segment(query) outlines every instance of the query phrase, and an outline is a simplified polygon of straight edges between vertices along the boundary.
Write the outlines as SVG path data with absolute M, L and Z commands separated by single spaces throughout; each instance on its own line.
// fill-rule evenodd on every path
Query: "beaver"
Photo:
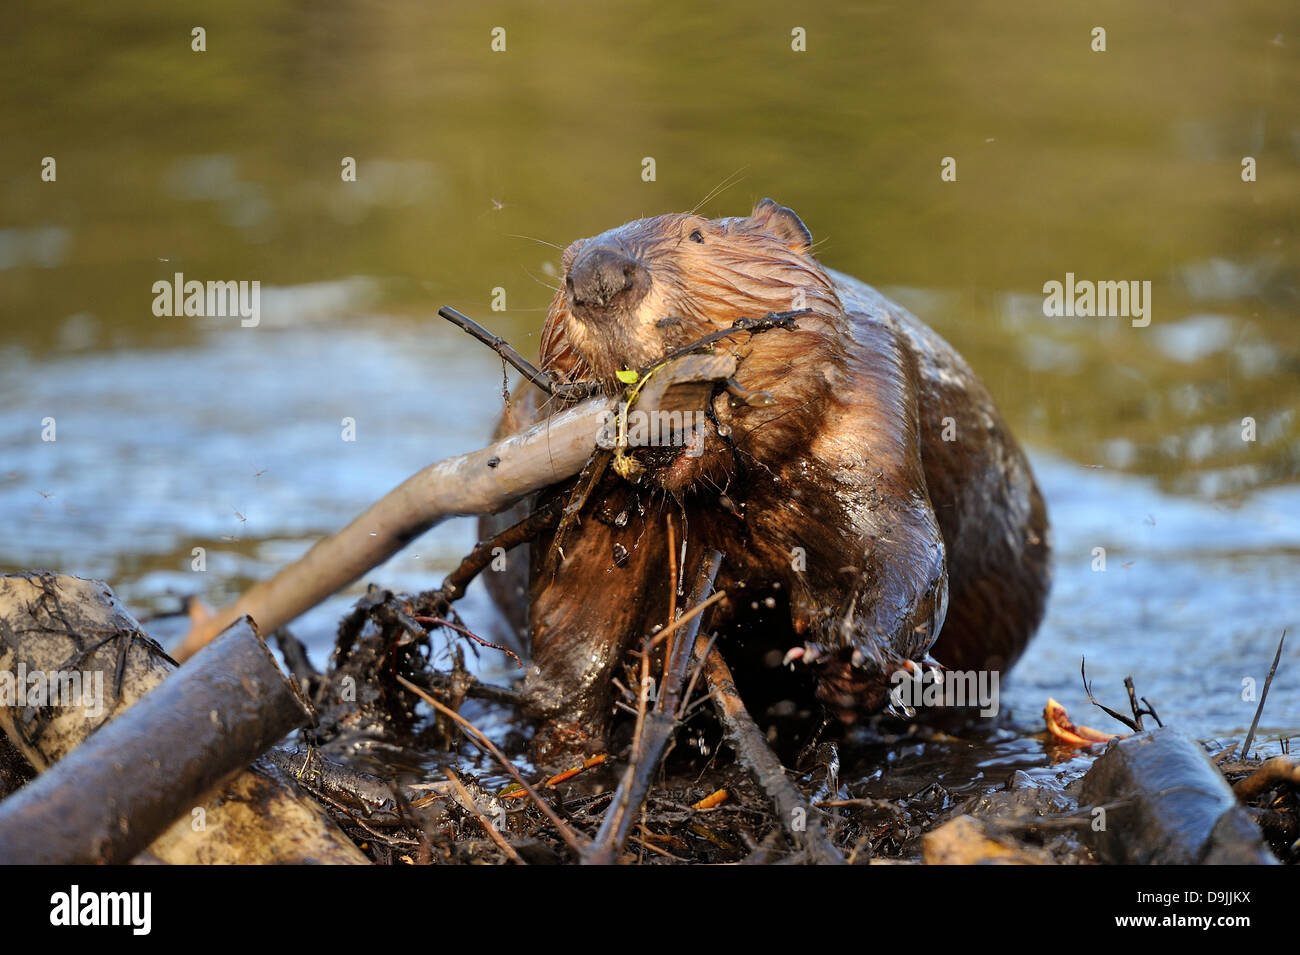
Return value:
M 876 290 L 815 260 L 810 231 L 791 209 L 763 198 L 748 216 L 712 220 L 693 213 L 639 219 L 570 245 L 563 254 L 563 282 L 552 300 L 541 337 L 541 366 L 560 382 L 594 382 L 610 394 L 626 389 L 619 372 L 648 368 L 667 354 L 748 317 L 803 309 L 791 328 L 734 334 L 716 345 L 740 359 L 730 391 L 719 389 L 691 446 L 632 451 L 644 464 L 626 475 L 606 468 L 582 499 L 575 528 L 541 536 L 506 565 L 527 578 L 526 618 L 521 615 L 523 579 L 488 575 L 495 601 L 528 633 L 532 660 L 523 686 L 527 712 L 541 720 L 534 747 L 541 758 L 606 747 L 620 666 L 669 615 L 681 591 L 669 577 L 674 565 L 680 581 L 706 547 L 725 555 L 716 585 L 728 594 L 707 620 L 725 657 L 743 647 L 802 675 L 828 710 L 847 721 L 889 706 L 893 673 L 938 664 L 960 670 L 1005 670 L 1018 658 L 1040 621 L 1049 584 L 1047 514 L 1029 463 L 978 377 L 945 340 Z M 555 412 L 557 403 L 525 383 L 502 415 L 498 435 L 517 431 Z M 571 494 L 572 480 L 519 505 L 527 509 Z M 502 526 L 518 513 L 488 519 L 484 533 Z

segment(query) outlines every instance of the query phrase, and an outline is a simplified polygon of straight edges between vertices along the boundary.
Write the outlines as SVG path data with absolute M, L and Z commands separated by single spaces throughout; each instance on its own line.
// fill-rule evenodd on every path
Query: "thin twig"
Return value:
M 674 861 L 678 863 L 687 864 L 689 860 L 676 856 L 644 839 L 632 835 L 628 840 L 652 852 Z
M 1100 709 L 1113 718 L 1135 732 L 1140 731 L 1140 725 L 1133 720 L 1109 708 L 1096 699 L 1092 691 L 1091 686 L 1086 676 L 1086 658 L 1081 657 L 1081 677 L 1086 696 L 1089 702 Z
M 1137 700 L 1135 687 L 1133 679 L 1130 675 L 1125 677 L 1124 683 L 1128 696 L 1133 717 L 1138 731 L 1142 731 L 1144 727 L 1142 721 L 1143 711 Z
M 704 666 L 695 666 L 682 698 L 687 701 L 691 700 L 697 682 L 705 670 Z M 695 656 L 697 660 L 706 660 L 718 638 L 718 634 L 714 632 L 708 638 L 705 651 L 700 653 L 697 645 Z M 709 698 L 705 697 L 689 705 L 682 715 L 683 722 L 694 712 L 696 708 L 709 703 Z
M 527 792 L 533 801 L 548 819 L 571 850 L 580 855 L 584 849 L 576 833 L 563 821 L 549 804 L 527 782 L 510 761 L 485 734 L 462 716 L 404 677 L 398 674 L 397 681 L 413 692 L 437 711 L 455 722 L 496 759 L 513 779 Z
M 670 626 L 675 622 L 677 614 L 677 560 L 675 534 L 672 512 L 665 515 L 667 553 L 669 565 L 669 605 L 666 626 Z M 665 664 L 671 655 L 671 643 L 666 655 Z
M 721 563 L 722 553 L 708 547 L 700 556 L 699 567 L 689 600 L 694 606 L 675 623 L 646 644 L 642 651 L 640 704 L 632 754 L 626 771 L 592 845 L 582 856 L 583 864 L 612 864 L 616 862 L 648 794 L 651 780 L 658 768 L 678 723 L 678 707 L 703 609 L 715 601 L 704 597 L 712 587 Z M 673 658 L 669 660 L 653 713 L 647 711 L 651 646 L 684 623 L 686 631 L 681 640 L 675 641 Z
M 746 709 L 735 687 L 731 672 L 718 650 L 701 637 L 695 640 L 696 655 L 703 657 L 705 673 L 717 713 L 729 743 L 736 752 L 738 758 L 773 802 L 777 813 L 796 844 L 806 851 L 811 861 L 822 864 L 844 864 L 843 854 L 831 841 L 816 810 L 811 807 L 801 791 L 788 778 L 785 769 Z M 802 829 L 793 826 L 792 821 L 801 814 L 804 824 Z
M 472 812 L 487 835 L 512 861 L 519 865 L 526 865 L 525 861 L 519 856 L 517 852 L 478 807 L 472 795 L 453 769 L 449 767 L 445 769 L 445 775 L 461 798 L 460 804 Z
M 813 312 L 811 307 L 783 312 L 772 312 L 760 318 L 744 317 L 737 319 L 730 327 L 707 335 L 671 352 L 660 361 L 665 362 L 691 354 L 702 348 L 741 332 L 754 334 L 775 328 L 795 329 L 795 319 Z
M 647 651 L 653 650 L 657 644 L 672 634 L 678 629 L 690 623 L 696 617 L 707 609 L 727 596 L 726 590 L 720 590 L 711 595 L 708 599 L 693 607 L 670 625 L 655 635 L 647 644 Z
M 483 682 L 469 674 L 462 672 L 456 675 L 453 681 L 453 674 L 433 671 L 428 671 L 417 676 L 427 689 L 450 693 L 463 693 L 465 697 L 483 700 L 517 708 L 521 702 L 520 691 Z
M 1153 707 L 1145 697 L 1141 698 L 1141 706 L 1139 706 L 1133 679 L 1131 675 L 1125 677 L 1124 684 L 1126 688 L 1137 729 L 1142 731 L 1143 727 L 1142 717 L 1148 715 L 1155 719 L 1158 726 L 1163 727 L 1163 724 Z
M 438 309 L 438 314 L 490 348 L 522 374 L 524 378 L 550 395 L 570 399 L 580 399 L 595 393 L 595 385 L 587 383 L 564 384 L 556 382 L 551 375 L 538 369 L 525 359 L 507 342 L 467 316 L 453 308 L 445 306 Z
M 436 626 L 448 628 L 464 636 L 482 646 L 502 652 L 514 659 L 519 669 L 524 666 L 518 655 L 512 650 L 502 645 L 496 644 L 476 635 L 466 627 L 442 617 L 434 616 L 415 616 L 411 618 L 417 623 L 427 626 Z
M 579 766 L 569 768 L 546 779 L 542 785 L 548 788 L 552 788 L 574 777 L 591 768 L 604 764 L 608 759 L 608 754 L 598 754 L 587 759 Z M 526 794 L 523 790 L 513 790 L 499 794 L 499 798 L 503 800 L 523 798 Z
M 1267 676 L 1250 730 L 1244 742 L 1242 750 L 1242 759 L 1248 758 L 1250 746 L 1253 742 L 1262 713 L 1270 686 L 1279 664 L 1287 631 L 1283 629 L 1273 663 Z
M 554 527 L 559 520 L 560 508 L 558 499 L 542 505 L 521 520 L 486 540 L 478 542 L 474 548 L 444 580 L 440 588 L 420 595 L 420 600 L 433 604 L 440 600 L 453 601 L 463 594 L 470 583 L 490 564 L 497 548 L 508 551 L 521 544 L 530 542 L 541 533 Z

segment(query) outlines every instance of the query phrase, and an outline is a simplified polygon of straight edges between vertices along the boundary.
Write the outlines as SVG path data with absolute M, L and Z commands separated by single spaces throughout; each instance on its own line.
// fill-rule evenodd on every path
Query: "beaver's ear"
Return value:
M 779 204 L 770 198 L 763 198 L 756 205 L 750 217 L 753 222 L 768 233 L 782 240 L 793 250 L 799 252 L 806 252 L 812 244 L 812 235 L 797 214 L 789 208 Z

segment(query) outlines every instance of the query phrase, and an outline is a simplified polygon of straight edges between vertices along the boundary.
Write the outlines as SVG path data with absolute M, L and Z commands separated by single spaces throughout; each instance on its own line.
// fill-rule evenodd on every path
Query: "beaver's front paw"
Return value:
M 783 663 L 805 670 L 816 682 L 816 697 L 834 715 L 847 724 L 855 723 L 861 716 L 886 711 L 898 716 L 910 717 L 915 714 L 895 692 L 903 679 L 924 671 L 941 669 L 941 665 L 928 655 L 919 660 L 903 659 L 886 654 L 872 654 L 861 649 L 848 647 L 828 649 L 817 643 L 807 643 L 789 649 Z

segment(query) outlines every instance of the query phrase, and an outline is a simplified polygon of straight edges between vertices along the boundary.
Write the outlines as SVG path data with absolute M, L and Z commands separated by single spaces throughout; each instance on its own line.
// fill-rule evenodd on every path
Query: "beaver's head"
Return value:
M 563 282 L 550 307 L 542 345 L 543 363 L 575 379 L 596 380 L 613 389 L 618 371 L 643 369 L 674 349 L 682 347 L 741 318 L 804 308 L 829 316 L 839 314 L 841 306 L 830 279 L 810 254 L 811 235 L 797 214 L 769 199 L 762 199 L 748 217 L 711 220 L 695 214 L 673 214 L 638 220 L 570 245 L 563 255 Z

